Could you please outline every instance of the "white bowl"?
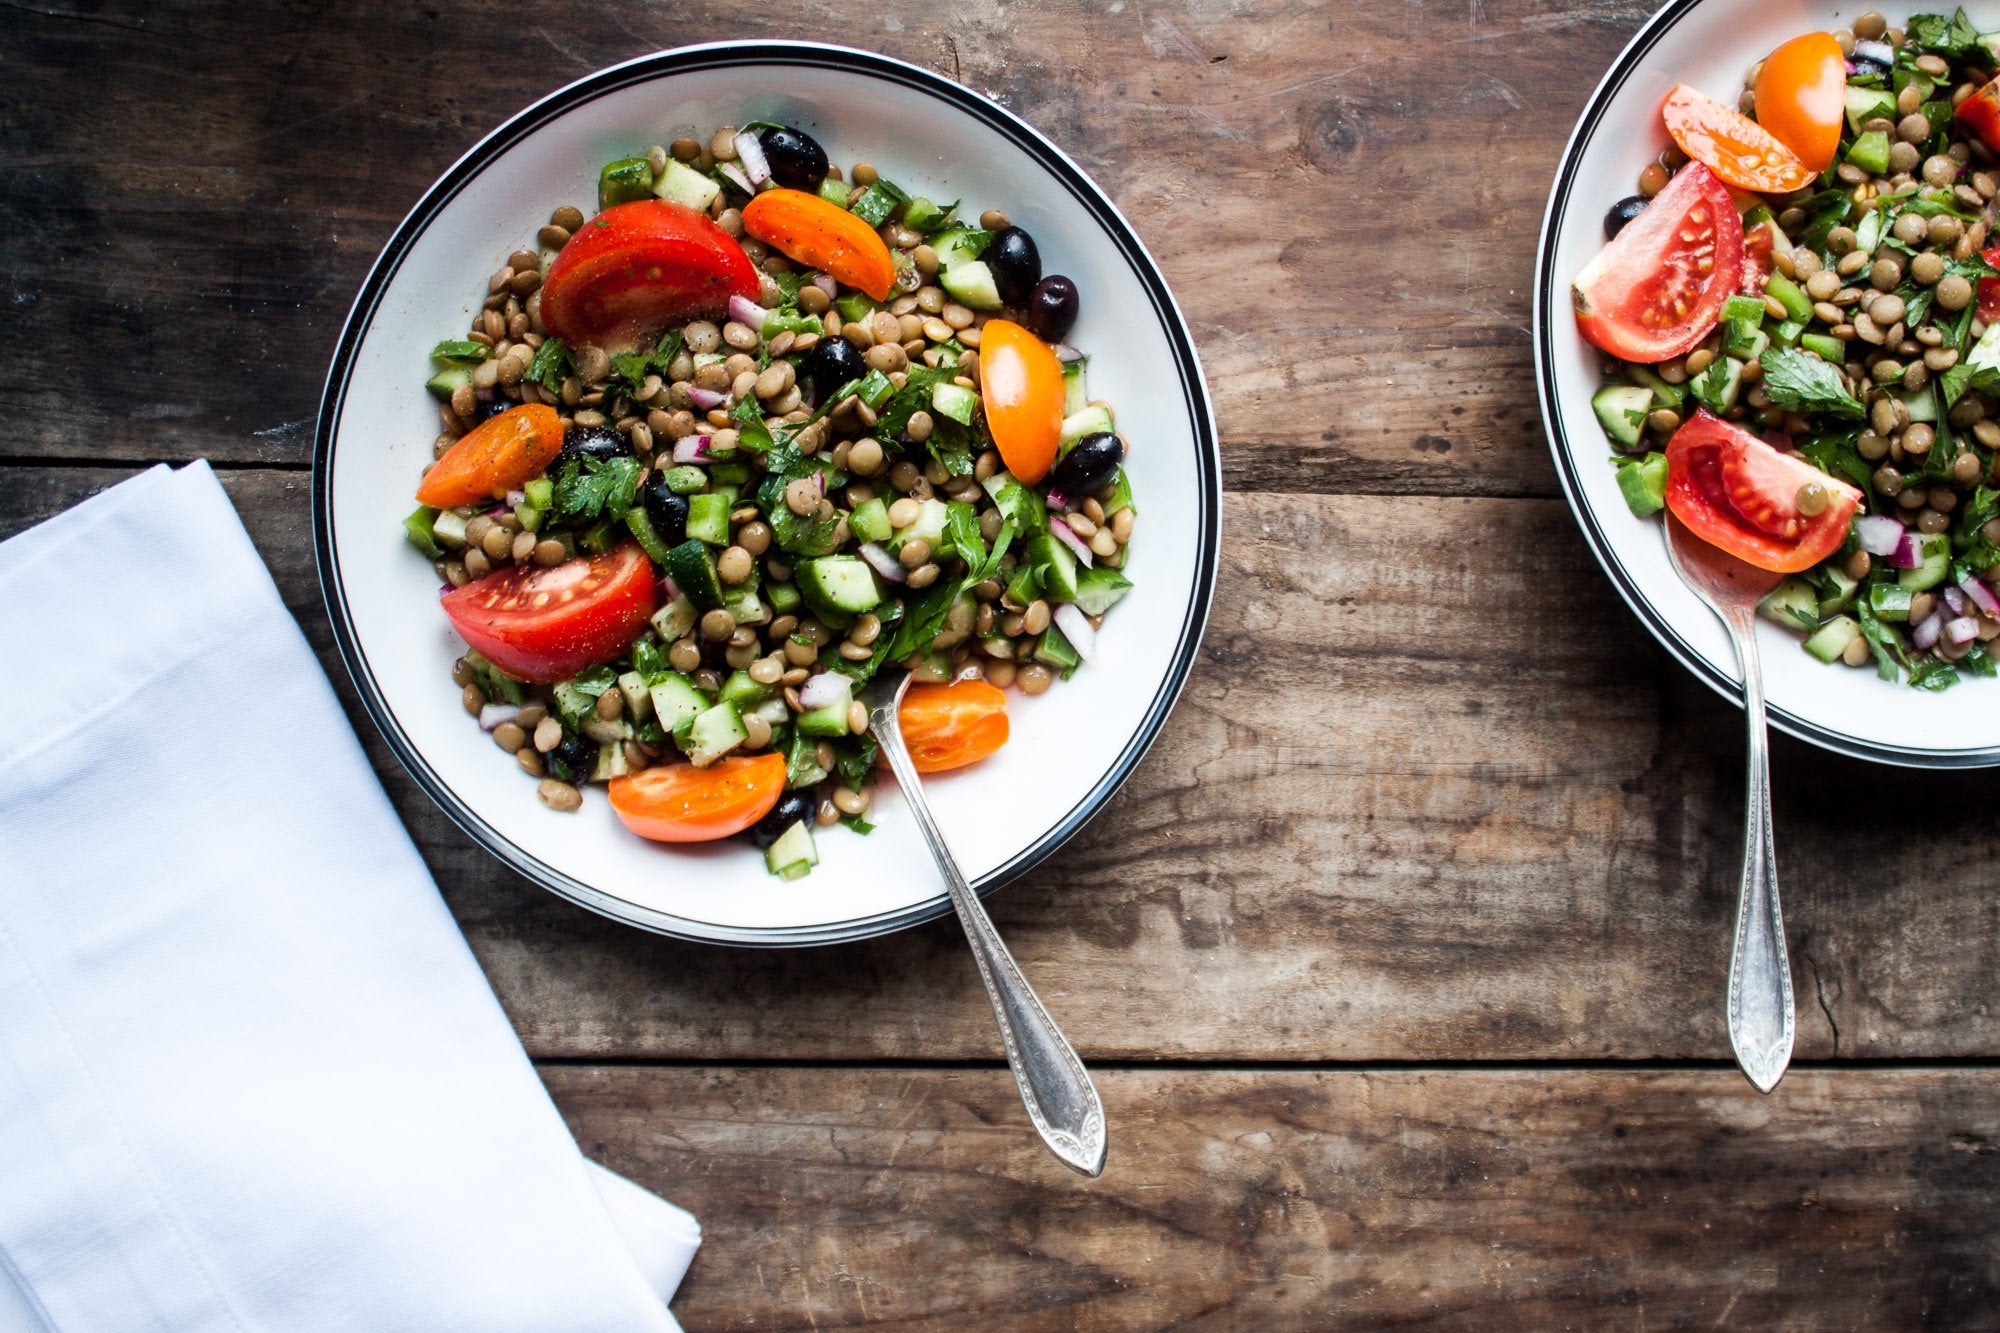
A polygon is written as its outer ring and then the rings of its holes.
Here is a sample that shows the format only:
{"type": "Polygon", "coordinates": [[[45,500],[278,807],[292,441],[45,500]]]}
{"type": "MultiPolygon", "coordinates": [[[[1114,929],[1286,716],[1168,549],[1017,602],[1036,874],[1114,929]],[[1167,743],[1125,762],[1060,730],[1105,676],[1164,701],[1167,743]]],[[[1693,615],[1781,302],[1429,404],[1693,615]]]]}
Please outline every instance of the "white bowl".
{"type": "MultiPolygon", "coordinates": [[[[1670,88],[1683,81],[1733,106],[1749,68],[1782,41],[1805,32],[1840,28],[1871,7],[1864,3],[1838,8],[1786,0],[1678,0],[1662,9],[1621,53],[1584,110],[1557,173],[1539,247],[1534,307],[1534,342],[1541,405],[1561,483],[1585,536],[1616,588],[1656,637],[1703,681],[1740,704],[1740,677],[1726,633],[1715,616],[1679,581],[1668,563],[1660,521],[1633,517],[1616,484],[1608,443],[1590,408],[1600,356],[1575,330],[1568,283],[1604,243],[1601,220],[1610,204],[1634,192],[1638,171],[1668,143],[1658,110],[1670,88]]],[[[1873,669],[1823,665],[1802,650],[1799,636],[1759,618],[1758,643],[1772,725],[1810,742],[1855,757],[1909,766],[1966,767],[2000,764],[2000,685],[1972,677],[1939,695],[1878,679],[1873,669]]],[[[1977,27],[1994,27],[1994,14],[1968,6],[1977,27]]]]}
{"type": "Polygon", "coordinates": [[[875,833],[822,832],[819,867],[794,883],[774,879],[745,842],[670,849],[625,833],[596,787],[576,815],[543,809],[535,787],[462,711],[449,668],[463,649],[438,609],[436,576],[399,533],[436,430],[435,405],[422,388],[430,345],[467,327],[491,272],[562,203],[589,206],[601,162],[723,124],[770,118],[809,130],[839,162],[872,161],[888,179],[941,200],[963,197],[971,213],[1000,207],[1035,236],[1048,271],[1070,274],[1082,292],[1082,315],[1069,341],[1090,354],[1090,392],[1112,404],[1132,449],[1129,470],[1140,520],[1129,572],[1137,586],[1108,616],[1097,660],[1037,699],[1010,692],[1011,742],[989,761],[927,784],[941,823],[974,884],[984,892],[1033,867],[1080,830],[1128,776],[1166,719],[1197,651],[1212,591],[1218,549],[1220,472],[1212,410],[1189,333],[1153,260],[1108,199],[1063,152],[1006,110],[923,69],[870,53],[813,43],[710,44],[647,56],[595,73],[518,113],[451,167],[397,229],[361,290],[332,361],[315,441],[314,514],[321,577],[339,647],[367,708],[415,779],[473,838],[518,871],[587,908],[662,933],[735,944],[792,945],[861,938],[905,927],[948,911],[940,881],[891,782],[878,787],[875,833]]]}

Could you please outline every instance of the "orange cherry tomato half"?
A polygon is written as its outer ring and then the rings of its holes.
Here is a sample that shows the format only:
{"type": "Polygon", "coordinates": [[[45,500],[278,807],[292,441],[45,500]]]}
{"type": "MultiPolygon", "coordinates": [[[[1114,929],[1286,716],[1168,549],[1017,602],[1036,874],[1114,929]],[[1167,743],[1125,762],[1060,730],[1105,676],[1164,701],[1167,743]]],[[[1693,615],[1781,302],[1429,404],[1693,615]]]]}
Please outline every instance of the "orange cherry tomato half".
{"type": "Polygon", "coordinates": [[[545,404],[519,406],[489,419],[455,442],[426,472],[415,496],[422,504],[443,508],[479,503],[502,496],[542,473],[561,449],[564,434],[556,411],[545,404]]]}
{"type": "Polygon", "coordinates": [[[649,560],[635,543],[627,543],[600,556],[570,560],[554,567],[512,566],[446,593],[441,606],[460,637],[502,671],[518,680],[558,682],[589,666],[616,657],[640,635],[656,607],[654,575],[649,560]]]}
{"type": "Polygon", "coordinates": [[[1839,549],[1864,496],[1857,488],[1700,409],[1668,441],[1666,504],[1673,514],[1701,539],[1758,568],[1787,574],[1809,569],[1839,549]],[[1829,502],[1819,515],[1807,516],[1798,508],[1799,491],[1810,482],[1823,486],[1829,502]]]}
{"type": "Polygon", "coordinates": [[[614,352],[633,349],[674,323],[699,315],[722,312],[732,294],[755,300],[760,292],[760,277],[737,241],[707,216],[687,206],[660,199],[643,199],[611,207],[585,223],[550,263],[541,288],[541,317],[549,333],[573,345],[592,344],[614,352]]]}
{"type": "Polygon", "coordinates": [[[1061,364],[1051,348],[1019,324],[994,318],[983,327],[978,351],[982,404],[988,428],[1007,468],[1022,482],[1031,485],[1041,481],[1056,461],[1061,432],[1065,391],[1061,364]]]}
{"type": "Polygon", "coordinates": [[[797,190],[778,188],[757,194],[742,210],[744,229],[755,238],[774,247],[793,260],[824,272],[878,301],[886,300],[896,281],[895,265],[887,245],[878,233],[860,217],[816,195],[797,190]]]}
{"type": "Polygon", "coordinates": [[[1979,136],[1989,148],[2000,151],[2000,77],[1986,84],[1958,105],[1954,114],[1956,119],[1979,136]]]}
{"type": "Polygon", "coordinates": [[[1706,165],[1729,186],[1762,193],[1783,193],[1803,188],[1814,180],[1817,173],[1806,167],[1792,150],[1757,123],[1737,111],[1683,84],[1672,90],[1663,107],[1665,125],[1673,139],[1689,157],[1706,165]]]}
{"type": "Polygon", "coordinates": [[[972,764],[996,752],[1008,740],[1009,728],[1004,691],[984,681],[966,680],[947,685],[927,684],[910,686],[899,709],[899,728],[917,771],[925,773],[947,771],[972,764]]]}
{"type": "Polygon", "coordinates": [[[1835,38],[1827,32],[1803,34],[1780,45],[1766,59],[1754,85],[1753,100],[1756,122],[1792,151],[1806,169],[1818,174],[1831,164],[1837,152],[1845,113],[1846,60],[1835,38]]]}
{"type": "Polygon", "coordinates": [[[783,756],[773,753],[754,756],[730,756],[705,767],[683,764],[650,768],[610,780],[608,794],[612,809],[628,830],[641,837],[658,842],[683,843],[719,840],[748,829],[775,806],[785,790],[786,766],[783,756]]]}

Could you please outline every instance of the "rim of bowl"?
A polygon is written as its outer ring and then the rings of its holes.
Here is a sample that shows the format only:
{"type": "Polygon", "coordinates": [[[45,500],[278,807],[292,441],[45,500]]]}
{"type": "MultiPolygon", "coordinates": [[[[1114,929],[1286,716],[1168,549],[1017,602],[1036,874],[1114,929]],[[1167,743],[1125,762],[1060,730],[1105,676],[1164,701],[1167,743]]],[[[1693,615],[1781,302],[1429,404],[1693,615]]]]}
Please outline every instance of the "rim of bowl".
{"type": "Polygon", "coordinates": [[[324,386],[313,443],[312,515],[318,575],[339,655],[378,731],[421,789],[475,842],[525,878],[588,910],[656,933],[700,942],[755,947],[795,947],[845,942],[893,933],[952,911],[945,893],[908,908],[809,928],[764,930],[721,925],[641,907],[570,876],[527,853],[465,804],[411,743],[379,689],[348,615],[333,536],[330,487],[334,441],[353,360],[391,280],[444,205],[489,165],[555,118],[614,91],[685,72],[744,66],[824,66],[897,83],[946,102],[1012,142],[1048,172],[1107,234],[1135,273],[1167,334],[1196,443],[1199,523],[1196,565],[1171,666],[1143,719],[1106,772],[1057,824],[972,886],[983,897],[1039,865],[1089,821],[1122,786],[1157,737],[1187,681],[1210,611],[1219,555],[1221,478],[1218,433],[1209,395],[1188,327],[1155,261],[1111,200],[1067,154],[1018,116],[989,99],[918,66],[868,50],[808,41],[721,41],[656,52],[603,68],[534,101],[477,142],[432,184],[398,226],[373,264],[344,322],[324,386]]]}
{"type": "MultiPolygon", "coordinates": [[[[1584,502],[1575,457],[1564,428],[1555,379],[1552,312],[1558,309],[1553,262],[1557,241],[1568,212],[1573,181],[1609,105],[1660,38],[1709,0],[1673,0],[1649,20],[1623,49],[1598,84],[1570,136],[1556,172],[1537,247],[1532,323],[1537,388],[1545,431],[1565,499],[1592,552],[1617,592],[1652,635],[1698,679],[1739,708],[1743,704],[1738,676],[1714,668],[1644,594],[1615,553],[1615,544],[1584,502]]],[[[1915,748],[1867,741],[1802,718],[1775,702],[1767,703],[1769,723],[1796,738],[1846,756],[1892,765],[1927,768],[1972,768],[2000,764],[2000,747],[1948,750],[1915,748]]]]}

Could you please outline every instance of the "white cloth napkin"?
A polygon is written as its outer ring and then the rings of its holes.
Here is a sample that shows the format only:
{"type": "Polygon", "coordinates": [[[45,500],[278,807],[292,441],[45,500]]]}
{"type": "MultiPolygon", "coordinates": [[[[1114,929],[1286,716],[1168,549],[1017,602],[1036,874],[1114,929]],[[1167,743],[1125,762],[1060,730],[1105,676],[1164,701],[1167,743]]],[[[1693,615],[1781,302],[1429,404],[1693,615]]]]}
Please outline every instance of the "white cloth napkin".
{"type": "Polygon", "coordinates": [[[700,1239],[693,1217],[581,1157],[375,778],[327,682],[209,467],[155,468],[1,545],[0,758],[0,1328],[90,1333],[674,1330],[666,1305],[700,1239]]]}

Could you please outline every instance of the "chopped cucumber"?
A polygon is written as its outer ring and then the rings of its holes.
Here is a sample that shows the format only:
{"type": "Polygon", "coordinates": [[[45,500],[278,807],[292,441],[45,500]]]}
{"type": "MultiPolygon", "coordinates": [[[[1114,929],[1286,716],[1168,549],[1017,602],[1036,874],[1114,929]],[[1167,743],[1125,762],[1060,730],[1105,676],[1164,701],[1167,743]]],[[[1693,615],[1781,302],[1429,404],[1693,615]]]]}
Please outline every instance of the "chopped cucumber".
{"type": "Polygon", "coordinates": [[[1838,565],[1828,565],[1823,572],[1831,586],[1821,593],[1817,608],[1819,617],[1823,620],[1847,609],[1852,603],[1860,582],[1850,577],[1838,565]]]}
{"type": "Polygon", "coordinates": [[[835,675],[836,683],[841,686],[835,699],[822,707],[802,713],[797,717],[796,724],[803,735],[837,737],[849,734],[848,719],[849,706],[852,701],[852,684],[848,677],[835,675]]]}
{"type": "Polygon", "coordinates": [[[653,194],[654,182],[650,164],[645,157],[632,157],[611,161],[601,168],[598,191],[598,206],[600,211],[625,203],[645,198],[653,194]]]}
{"type": "Polygon", "coordinates": [[[554,484],[548,477],[541,477],[524,483],[523,490],[526,502],[538,509],[546,511],[553,507],[554,484]]]}
{"type": "Polygon", "coordinates": [[[913,683],[945,684],[952,680],[952,667],[949,653],[942,651],[926,651],[918,655],[917,666],[912,669],[911,676],[913,683]]]}
{"type": "Polygon", "coordinates": [[[649,687],[649,700],[660,725],[669,735],[679,735],[687,725],[713,705],[706,695],[686,676],[676,673],[668,673],[649,687]]]}
{"type": "Polygon", "coordinates": [[[1755,324],[1760,323],[1768,312],[1763,302],[1759,297],[1739,294],[1730,297],[1725,301],[1718,320],[1724,323],[1745,321],[1755,324]]]}
{"type": "Polygon", "coordinates": [[[815,608],[856,615],[869,611],[882,601],[873,570],[860,557],[835,555],[803,560],[796,567],[796,579],[803,598],[815,608]]]}
{"type": "Polygon", "coordinates": [[[1838,615],[1811,634],[1804,642],[1805,649],[1821,662],[1830,664],[1840,659],[1847,647],[1861,636],[1861,627],[1853,617],[1838,615]]]}
{"type": "Polygon", "coordinates": [[[736,708],[726,703],[718,703],[695,718],[688,728],[684,751],[691,762],[697,766],[706,766],[740,745],[748,736],[736,708]]]}
{"type": "Polygon", "coordinates": [[[941,271],[979,260],[994,233],[980,229],[955,226],[936,236],[931,243],[941,271]]]}
{"type": "Polygon", "coordinates": [[[1108,405],[1093,401],[1077,412],[1065,417],[1061,426],[1059,440],[1059,451],[1067,452],[1068,447],[1087,436],[1102,433],[1114,433],[1116,428],[1108,405]]]}
{"type": "Polygon", "coordinates": [[[1104,565],[1094,565],[1080,571],[1077,578],[1076,606],[1087,615],[1102,615],[1126,595],[1133,585],[1121,572],[1104,565]]]}
{"type": "Polygon", "coordinates": [[[744,717],[757,716],[762,717],[775,732],[791,724],[792,716],[789,706],[782,695],[774,695],[742,713],[744,717]]]}
{"type": "Polygon", "coordinates": [[[700,611],[689,597],[681,595],[656,612],[650,620],[655,631],[665,643],[672,643],[692,632],[699,618],[700,611]]]}
{"type": "Polygon", "coordinates": [[[472,371],[469,366],[461,364],[451,364],[440,369],[426,381],[426,388],[441,400],[449,400],[458,388],[472,384],[472,371]]]}
{"type": "Polygon", "coordinates": [[[913,540],[922,539],[935,548],[943,541],[949,518],[949,508],[945,502],[932,498],[920,501],[918,517],[909,525],[894,530],[890,542],[892,551],[900,550],[903,545],[913,540]]]}
{"type": "Polygon", "coordinates": [[[1872,131],[1859,134],[1848,151],[1846,160],[1865,171],[1877,175],[1885,173],[1888,167],[1889,143],[1887,134],[1881,131],[1872,131]]]}
{"type": "Polygon", "coordinates": [[[1592,407],[1607,434],[1621,446],[1630,448],[1639,445],[1646,418],[1652,410],[1653,394],[1650,388],[1612,384],[1600,388],[1592,398],[1592,407]]]}
{"type": "Polygon", "coordinates": [[[1781,272],[1774,270],[1769,276],[1766,291],[1769,296],[1778,300],[1785,310],[1787,320],[1804,323],[1813,317],[1812,301],[1804,291],[1781,272]]]}
{"type": "Polygon", "coordinates": [[[626,713],[637,722],[644,722],[651,714],[651,704],[647,679],[636,671],[627,671],[617,676],[616,685],[625,702],[626,713]]]}
{"type": "Polygon", "coordinates": [[[1086,383],[1085,360],[1080,359],[1064,365],[1063,374],[1065,387],[1064,416],[1069,416],[1083,409],[1088,402],[1086,383]]]}
{"type": "Polygon", "coordinates": [[[818,191],[819,197],[844,209],[846,208],[850,188],[845,182],[829,177],[821,181],[818,191]]]}
{"type": "Polygon", "coordinates": [[[1832,365],[1841,366],[1845,363],[1846,345],[1839,339],[1826,334],[1812,333],[1802,333],[1798,342],[1802,348],[1815,354],[1832,365]]]}
{"type": "Polygon", "coordinates": [[[1129,476],[1125,469],[1119,467],[1110,497],[1102,503],[1107,516],[1112,516],[1125,509],[1132,509],[1136,517],[1137,512],[1133,499],[1129,476]]]}
{"type": "Polygon", "coordinates": [[[882,542],[888,540],[893,530],[887,516],[887,505],[879,498],[872,498],[853,509],[849,516],[849,527],[856,537],[864,542],[882,542]]]}
{"type": "Polygon", "coordinates": [[[773,612],[779,615],[796,612],[802,603],[802,597],[793,583],[773,583],[764,588],[764,593],[773,612]]]}
{"type": "Polygon", "coordinates": [[[928,234],[941,228],[949,214],[957,205],[941,206],[926,197],[918,196],[909,199],[902,207],[902,222],[907,228],[928,234]]]}
{"type": "Polygon", "coordinates": [[[1663,509],[1668,467],[1665,455],[1654,451],[1641,459],[1623,461],[1616,469],[1616,478],[1624,499],[1635,516],[1645,518],[1663,509]]]}
{"type": "Polygon", "coordinates": [[[828,775],[827,770],[818,764],[816,743],[801,731],[794,731],[786,753],[787,769],[787,787],[794,789],[811,786],[825,779],[828,775]]]}
{"type": "Polygon", "coordinates": [[[702,611],[717,609],[723,605],[723,595],[713,558],[701,540],[692,538],[669,551],[664,570],[686,600],[691,600],[696,608],[702,611]]]}
{"type": "Polygon", "coordinates": [[[715,492],[690,496],[686,528],[689,537],[717,546],[727,546],[729,542],[729,512],[734,498],[715,492]]]}
{"type": "Polygon", "coordinates": [[[469,520],[453,511],[448,509],[438,511],[432,525],[432,535],[440,545],[461,550],[468,545],[466,531],[469,520]]]}
{"type": "Polygon", "coordinates": [[[996,283],[990,269],[983,261],[973,260],[942,271],[938,280],[945,291],[961,304],[976,310],[1000,310],[1004,304],[999,296],[996,283]]]}
{"type": "Polygon", "coordinates": [[[622,744],[607,742],[600,744],[596,761],[588,781],[607,782],[614,778],[625,776],[630,772],[629,764],[625,757],[622,744]]]}
{"type": "MultiPolygon", "coordinates": [[[[1747,362],[1759,358],[1771,343],[1771,337],[1760,327],[1743,321],[1725,324],[1723,350],[1727,357],[1743,362],[1747,362]]],[[[1801,343],[1808,338],[1819,339],[1823,335],[1809,335],[1801,334],[1801,343]]]]}
{"type": "Polygon", "coordinates": [[[772,695],[771,687],[757,682],[744,670],[735,670],[724,682],[718,696],[720,701],[737,707],[740,712],[763,702],[772,695]]]}
{"type": "Polygon", "coordinates": [[[850,292],[838,298],[835,303],[835,307],[842,317],[843,322],[854,322],[867,319],[881,306],[861,292],[850,292]]]}
{"type": "Polygon", "coordinates": [[[1935,423],[1937,419],[1937,410],[1935,396],[1929,387],[1923,389],[1907,392],[1898,396],[1909,413],[1909,419],[1913,422],[1935,423]]]}
{"type": "Polygon", "coordinates": [[[1905,624],[1909,619],[1909,614],[1915,590],[1898,585],[1878,584],[1869,589],[1869,607],[1880,621],[1905,624]]]}
{"type": "Polygon", "coordinates": [[[1801,578],[1787,577],[1758,602],[1758,611],[1767,618],[1788,628],[1810,632],[1817,629],[1820,621],[1817,596],[1810,584],[1801,578]]]}
{"type": "Polygon", "coordinates": [[[978,397],[974,391],[950,382],[940,382],[932,387],[932,408],[963,425],[970,425],[978,405],[978,397]]]}
{"type": "MultiPolygon", "coordinates": [[[[983,485],[1003,517],[1014,521],[1017,533],[1027,535],[1045,530],[1047,525],[1046,507],[1040,495],[1022,484],[1009,472],[1000,471],[987,478],[983,485]]],[[[1107,515],[1116,511],[1111,506],[1106,505],[1107,515]]]]}
{"type": "Polygon", "coordinates": [[[705,213],[722,190],[720,184],[676,160],[670,159],[662,173],[652,186],[652,192],[655,196],[705,213]]]}
{"type": "Polygon", "coordinates": [[[1026,561],[1039,570],[1043,593],[1049,601],[1058,603],[1075,601],[1079,590],[1077,558],[1065,544],[1052,533],[1041,533],[1031,538],[1025,546],[1026,561]]]}
{"type": "Polygon", "coordinates": [[[1949,571],[1951,556],[1951,540],[1947,533],[1916,534],[1920,565],[1898,571],[1898,583],[1901,588],[1914,592],[1933,588],[1943,582],[1949,571]]]}
{"type": "Polygon", "coordinates": [[[1885,88],[1865,88],[1848,85],[1845,91],[1845,112],[1850,127],[1857,136],[1862,132],[1862,126],[1872,119],[1897,120],[1896,98],[1885,88]]]}
{"type": "Polygon", "coordinates": [[[1649,367],[1634,364],[1626,367],[1628,377],[1636,383],[1651,390],[1658,405],[1678,411],[1684,403],[1686,391],[1684,386],[1671,384],[1661,378],[1649,367]]]}
{"type": "Polygon", "coordinates": [[[1041,596],[1043,568],[1029,559],[1022,562],[1005,588],[1006,596],[1024,607],[1041,596]]]}
{"type": "Polygon", "coordinates": [[[410,542],[431,559],[441,558],[446,553],[435,534],[434,527],[439,511],[421,505],[405,519],[406,535],[410,542]]]}
{"type": "Polygon", "coordinates": [[[759,596],[755,586],[746,584],[726,591],[723,605],[739,626],[756,626],[767,624],[772,618],[772,611],[759,596]]]}
{"type": "Polygon", "coordinates": [[[538,532],[546,511],[526,503],[515,506],[514,515],[524,531],[538,532]]]}
{"type": "Polygon", "coordinates": [[[1037,644],[1033,655],[1035,660],[1066,674],[1081,664],[1081,659],[1074,648],[1058,628],[1052,625],[1043,634],[1037,644]]]}
{"type": "Polygon", "coordinates": [[[624,522],[647,555],[657,565],[664,565],[672,548],[666,545],[658,535],[642,505],[635,505],[624,514],[624,522]]]}
{"type": "Polygon", "coordinates": [[[765,850],[766,867],[771,873],[787,880],[793,880],[806,875],[817,862],[816,849],[808,821],[801,818],[790,827],[765,850]]]}

